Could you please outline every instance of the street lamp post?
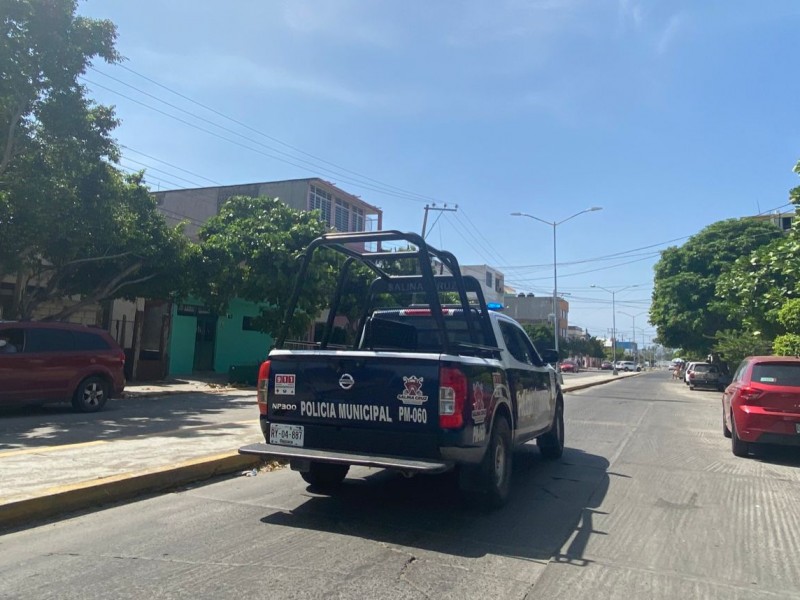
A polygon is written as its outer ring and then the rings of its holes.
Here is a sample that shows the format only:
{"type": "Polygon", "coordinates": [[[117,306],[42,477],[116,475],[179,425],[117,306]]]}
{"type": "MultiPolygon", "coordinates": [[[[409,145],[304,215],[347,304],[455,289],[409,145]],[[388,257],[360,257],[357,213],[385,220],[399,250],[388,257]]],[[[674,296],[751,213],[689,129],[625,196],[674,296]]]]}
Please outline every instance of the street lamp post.
{"type": "Polygon", "coordinates": [[[638,287],[638,284],[630,285],[619,289],[613,290],[593,284],[589,287],[600,289],[609,293],[612,295],[612,356],[613,374],[618,376],[616,352],[616,332],[615,317],[616,313],[615,308],[615,294],[634,287],[638,287]]]}
{"type": "Polygon", "coordinates": [[[559,337],[558,324],[559,320],[558,313],[558,303],[557,299],[558,295],[557,280],[557,240],[556,236],[557,226],[562,224],[584,213],[602,210],[602,207],[593,206],[578,212],[560,221],[547,221],[538,217],[526,213],[518,212],[511,213],[512,216],[518,216],[530,218],[551,226],[553,230],[553,261],[554,281],[553,290],[554,340],[556,355],[559,351],[559,337]]]}
{"type": "MultiPolygon", "coordinates": [[[[620,311],[622,315],[623,314],[632,318],[632,328],[633,332],[632,339],[635,344],[636,340],[636,336],[635,334],[636,330],[635,325],[635,321],[636,317],[640,316],[647,313],[646,311],[635,314],[637,315],[632,315],[626,312],[620,311]]],[[[638,359],[639,352],[637,352],[637,363],[638,359]]]]}

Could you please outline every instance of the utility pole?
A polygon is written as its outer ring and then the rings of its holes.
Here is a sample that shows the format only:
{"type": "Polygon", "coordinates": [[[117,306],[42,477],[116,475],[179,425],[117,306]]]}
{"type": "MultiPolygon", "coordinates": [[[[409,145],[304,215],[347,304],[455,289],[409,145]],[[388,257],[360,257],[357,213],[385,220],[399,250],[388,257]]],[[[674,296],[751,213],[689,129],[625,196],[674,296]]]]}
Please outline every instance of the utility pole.
{"type": "Polygon", "coordinates": [[[456,212],[458,208],[458,204],[453,208],[448,208],[446,202],[443,207],[437,207],[435,203],[430,204],[432,205],[426,205],[424,208],[425,213],[422,228],[422,238],[425,239],[426,235],[428,216],[428,211],[451,212],[456,212]]]}

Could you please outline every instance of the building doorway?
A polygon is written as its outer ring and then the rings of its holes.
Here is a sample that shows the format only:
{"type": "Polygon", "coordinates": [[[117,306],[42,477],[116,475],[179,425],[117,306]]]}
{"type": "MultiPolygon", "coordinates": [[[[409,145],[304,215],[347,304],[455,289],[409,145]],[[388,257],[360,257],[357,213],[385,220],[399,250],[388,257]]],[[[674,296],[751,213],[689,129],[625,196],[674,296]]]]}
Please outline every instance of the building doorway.
{"type": "Polygon", "coordinates": [[[197,316],[193,371],[213,371],[214,367],[214,354],[216,338],[217,320],[217,316],[208,314],[198,314],[197,316]]]}

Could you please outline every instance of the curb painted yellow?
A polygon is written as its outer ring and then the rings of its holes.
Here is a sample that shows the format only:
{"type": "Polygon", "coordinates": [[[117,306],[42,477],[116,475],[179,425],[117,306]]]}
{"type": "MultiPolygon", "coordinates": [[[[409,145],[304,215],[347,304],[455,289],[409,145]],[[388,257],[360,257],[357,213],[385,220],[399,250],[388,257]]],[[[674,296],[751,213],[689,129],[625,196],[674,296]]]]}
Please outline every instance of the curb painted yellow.
{"type": "Polygon", "coordinates": [[[36,497],[8,501],[0,505],[0,528],[31,526],[37,521],[69,512],[98,506],[108,503],[128,499],[144,493],[164,491],[194,482],[256,466],[262,462],[259,457],[240,455],[237,451],[203,457],[168,466],[52,488],[39,493],[36,497]]]}

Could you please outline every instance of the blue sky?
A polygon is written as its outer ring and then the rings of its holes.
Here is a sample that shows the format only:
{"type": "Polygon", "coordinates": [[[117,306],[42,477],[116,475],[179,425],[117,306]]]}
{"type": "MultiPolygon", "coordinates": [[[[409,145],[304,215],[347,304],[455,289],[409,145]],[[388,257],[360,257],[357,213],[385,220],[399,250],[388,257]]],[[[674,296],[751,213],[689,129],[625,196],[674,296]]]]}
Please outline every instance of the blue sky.
{"type": "Polygon", "coordinates": [[[124,66],[97,65],[86,74],[86,84],[99,102],[115,105],[122,123],[116,132],[128,168],[146,168],[153,188],[167,189],[319,176],[383,209],[385,228],[420,231],[425,203],[459,205],[458,213],[443,213],[427,237],[435,245],[453,251],[463,264],[487,264],[502,269],[510,286],[539,295],[552,294],[552,227],[510,214],[524,211],[549,222],[562,220],[592,205],[604,210],[581,215],[558,227],[558,287],[570,303],[570,322],[602,337],[611,327],[610,295],[591,285],[614,289],[637,286],[617,294],[617,329],[629,339],[635,317],[638,340],[654,331],[646,322],[657,252],[717,221],[786,207],[788,190],[800,182],[790,170],[800,157],[799,83],[795,60],[800,54],[800,3],[796,1],[452,0],[446,2],[342,0],[191,0],[89,0],[78,5],[80,14],[114,21],[124,66]]]}

